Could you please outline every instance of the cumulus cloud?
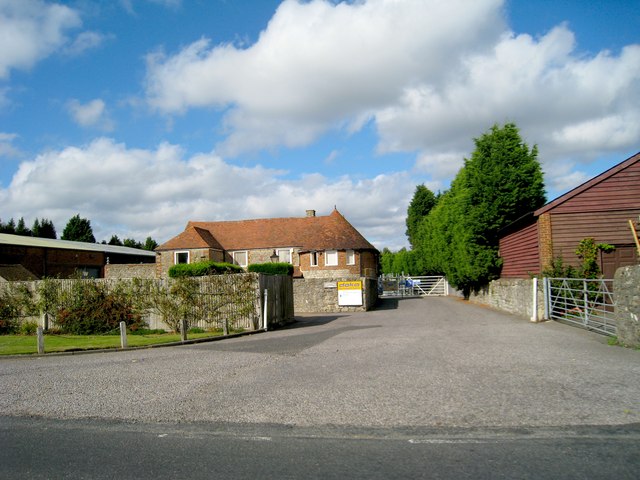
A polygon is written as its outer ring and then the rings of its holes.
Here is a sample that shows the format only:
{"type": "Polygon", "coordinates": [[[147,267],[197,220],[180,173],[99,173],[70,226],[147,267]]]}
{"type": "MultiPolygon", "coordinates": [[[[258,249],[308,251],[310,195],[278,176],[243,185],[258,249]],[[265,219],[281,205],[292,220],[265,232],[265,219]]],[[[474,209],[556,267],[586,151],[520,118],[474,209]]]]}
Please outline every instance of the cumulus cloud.
{"type": "Polygon", "coordinates": [[[239,167],[226,162],[214,153],[203,153],[187,156],[181,147],[165,143],[152,150],[131,149],[109,138],[98,138],[88,145],[47,152],[21,164],[8,187],[0,190],[0,217],[50,218],[61,231],[70,217],[78,213],[91,220],[96,238],[108,240],[112,234],[144,240],[149,234],[160,243],[182,231],[188,220],[230,220],[267,217],[304,216],[305,209],[316,209],[320,215],[327,214],[336,206],[367,238],[380,248],[386,246],[397,248],[407,244],[403,234],[405,210],[415,187],[406,174],[381,175],[374,178],[356,180],[346,177],[332,180],[318,174],[308,175],[295,179],[282,179],[286,172],[262,167],[239,167]]]}
{"type": "Polygon", "coordinates": [[[76,56],[81,54],[88,50],[99,47],[101,45],[108,39],[113,38],[113,35],[105,35],[99,32],[90,31],[86,31],[81,33],[64,49],[64,53],[71,56],[76,56]]]}
{"type": "Polygon", "coordinates": [[[212,46],[207,38],[200,39],[171,56],[157,52],[149,56],[146,89],[149,103],[159,111],[178,114],[189,108],[211,106],[230,109],[225,122],[230,133],[222,148],[230,153],[279,145],[296,146],[307,145],[329,129],[359,126],[374,110],[395,103],[407,84],[412,84],[425,76],[443,81],[442,67],[465,51],[481,49],[501,31],[500,1],[468,2],[463,0],[390,2],[385,0],[372,0],[365,2],[334,3],[325,1],[300,2],[289,0],[282,3],[256,43],[245,50],[229,44],[212,46]]]}
{"type": "Polygon", "coordinates": [[[67,109],[76,123],[83,127],[95,127],[104,131],[109,131],[113,130],[114,126],[113,122],[109,116],[106,109],[106,105],[104,101],[100,99],[95,99],[83,104],[76,99],[71,99],[67,104],[67,109]]]}
{"type": "Polygon", "coordinates": [[[640,141],[640,45],[629,45],[616,54],[604,50],[594,55],[579,51],[574,33],[562,23],[539,37],[511,32],[505,22],[503,0],[449,1],[426,0],[341,2],[288,0],[282,3],[257,41],[247,48],[226,44],[214,45],[205,37],[170,55],[159,50],[147,57],[146,97],[149,104],[160,112],[177,115],[193,108],[212,107],[225,111],[226,138],[217,150],[227,155],[276,146],[299,147],[309,145],[330,130],[343,129],[350,134],[371,120],[378,134],[378,152],[417,152],[417,170],[429,169],[434,178],[451,175],[451,156],[473,151],[473,139],[489,129],[494,123],[516,122],[527,142],[539,144],[541,160],[547,164],[569,161],[587,162],[595,153],[626,151],[640,141]]]}
{"type": "Polygon", "coordinates": [[[0,0],[0,78],[7,78],[12,69],[27,69],[31,67],[38,61],[65,45],[68,40],[67,32],[81,26],[81,19],[76,11],[64,5],[46,3],[39,0],[0,0]]]}

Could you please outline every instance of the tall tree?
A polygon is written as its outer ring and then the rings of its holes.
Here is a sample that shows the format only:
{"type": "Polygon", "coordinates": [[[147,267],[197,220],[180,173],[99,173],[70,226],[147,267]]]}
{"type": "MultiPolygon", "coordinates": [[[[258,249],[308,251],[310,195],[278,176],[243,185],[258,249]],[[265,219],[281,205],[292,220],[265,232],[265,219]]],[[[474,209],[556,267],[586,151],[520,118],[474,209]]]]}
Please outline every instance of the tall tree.
{"type": "Polygon", "coordinates": [[[34,231],[34,236],[42,238],[57,239],[57,233],[53,221],[45,218],[40,221],[40,226],[38,235],[36,235],[34,231]]]}
{"type": "Polygon", "coordinates": [[[158,244],[152,237],[148,236],[145,241],[145,243],[142,248],[146,250],[153,251],[158,245],[158,244]]]}
{"type": "Polygon", "coordinates": [[[8,223],[4,224],[0,222],[0,233],[13,234],[15,234],[16,227],[15,222],[13,218],[11,218],[8,223]]]}
{"type": "Polygon", "coordinates": [[[486,133],[474,140],[476,147],[470,159],[465,159],[465,163],[452,183],[451,189],[431,212],[419,229],[423,236],[421,250],[426,262],[442,271],[453,285],[463,290],[466,295],[499,276],[501,261],[498,254],[498,239],[500,230],[523,215],[544,205],[545,199],[542,171],[537,159],[537,146],[530,149],[520,136],[518,128],[510,122],[502,127],[495,125],[486,133]]]}
{"type": "Polygon", "coordinates": [[[108,245],[120,246],[124,246],[122,242],[117,235],[113,234],[111,238],[108,243],[108,245]]]}
{"type": "Polygon", "coordinates": [[[17,225],[15,229],[15,234],[17,235],[26,236],[30,236],[33,234],[32,233],[30,229],[26,227],[26,224],[23,216],[19,220],[17,225]]]}
{"type": "Polygon", "coordinates": [[[142,244],[134,239],[132,238],[127,238],[123,241],[123,245],[127,247],[134,248],[142,249],[142,244]]]}
{"type": "Polygon", "coordinates": [[[63,231],[61,239],[64,240],[68,240],[84,242],[95,243],[95,238],[93,234],[91,225],[89,220],[80,217],[78,213],[68,221],[68,222],[63,231]]]}
{"type": "Polygon", "coordinates": [[[424,185],[422,184],[416,187],[413,197],[408,207],[407,212],[406,224],[407,228],[406,232],[409,242],[414,249],[417,245],[417,238],[418,228],[420,223],[428,214],[435,205],[437,201],[436,195],[424,185]]]}

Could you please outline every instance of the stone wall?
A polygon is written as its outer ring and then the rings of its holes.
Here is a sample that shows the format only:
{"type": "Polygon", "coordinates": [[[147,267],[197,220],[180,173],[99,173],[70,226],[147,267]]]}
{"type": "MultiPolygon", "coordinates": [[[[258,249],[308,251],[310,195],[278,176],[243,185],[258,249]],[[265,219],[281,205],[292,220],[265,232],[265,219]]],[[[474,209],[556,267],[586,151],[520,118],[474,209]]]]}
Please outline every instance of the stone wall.
{"type": "Polygon", "coordinates": [[[614,290],[616,302],[616,314],[617,334],[619,342],[624,345],[635,347],[640,347],[640,265],[619,268],[616,272],[614,279],[614,290]]]}
{"type": "Polygon", "coordinates": [[[315,278],[293,279],[294,305],[295,314],[304,313],[335,312],[351,312],[371,310],[375,307],[377,300],[377,280],[373,278],[365,278],[353,276],[347,276],[328,278],[315,278]],[[363,284],[363,306],[342,306],[338,305],[338,295],[337,282],[342,281],[362,280],[363,284]]]}
{"type": "Polygon", "coordinates": [[[151,279],[156,278],[156,264],[151,263],[149,264],[109,264],[105,266],[105,273],[104,277],[107,279],[125,279],[138,278],[151,279]]]}
{"type": "MultiPolygon", "coordinates": [[[[480,291],[471,294],[469,300],[471,302],[485,305],[512,313],[528,319],[533,320],[533,279],[499,279],[493,281],[486,287],[480,291]]],[[[538,281],[538,291],[537,316],[535,320],[542,321],[544,314],[543,281],[538,281]]]]}

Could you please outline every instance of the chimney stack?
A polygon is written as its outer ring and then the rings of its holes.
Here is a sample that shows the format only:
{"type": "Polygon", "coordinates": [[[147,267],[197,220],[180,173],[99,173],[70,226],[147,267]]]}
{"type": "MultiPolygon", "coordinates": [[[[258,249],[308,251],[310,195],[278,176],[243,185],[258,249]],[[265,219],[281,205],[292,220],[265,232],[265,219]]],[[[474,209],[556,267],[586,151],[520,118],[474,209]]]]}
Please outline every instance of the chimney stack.
{"type": "Polygon", "coordinates": [[[306,217],[315,217],[316,215],[316,211],[312,209],[308,210],[306,210],[306,217]]]}

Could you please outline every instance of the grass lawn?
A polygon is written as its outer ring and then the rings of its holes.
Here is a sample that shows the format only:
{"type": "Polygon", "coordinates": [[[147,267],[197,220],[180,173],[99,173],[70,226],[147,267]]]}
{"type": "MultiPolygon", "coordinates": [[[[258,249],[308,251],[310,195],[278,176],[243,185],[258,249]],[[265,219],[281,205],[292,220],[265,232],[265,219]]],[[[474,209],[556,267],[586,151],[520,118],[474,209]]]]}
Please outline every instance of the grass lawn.
{"type": "MultiPolygon", "coordinates": [[[[79,350],[84,350],[110,348],[120,348],[120,335],[44,335],[44,347],[46,353],[79,350]]],[[[37,353],[37,337],[33,335],[0,335],[0,355],[27,354],[37,353]]],[[[181,341],[180,334],[168,334],[131,335],[127,336],[128,347],[142,346],[181,341]]],[[[216,332],[208,332],[204,333],[188,333],[188,339],[219,336],[223,334],[216,332]]]]}

